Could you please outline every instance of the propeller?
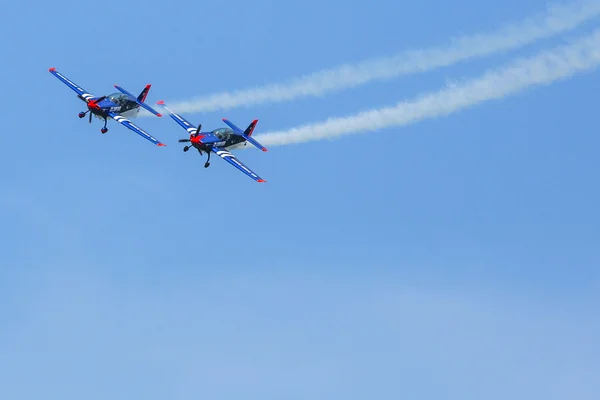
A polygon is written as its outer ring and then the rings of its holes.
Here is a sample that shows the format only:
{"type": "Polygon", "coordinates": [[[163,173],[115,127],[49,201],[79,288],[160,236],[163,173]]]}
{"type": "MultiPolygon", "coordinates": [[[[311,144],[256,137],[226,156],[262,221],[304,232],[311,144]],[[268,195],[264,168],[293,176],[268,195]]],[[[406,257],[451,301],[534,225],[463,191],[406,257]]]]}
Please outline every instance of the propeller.
{"type": "Polygon", "coordinates": [[[179,139],[178,142],[182,143],[189,142],[190,142],[190,139],[179,139]]]}
{"type": "Polygon", "coordinates": [[[201,133],[201,130],[202,124],[199,124],[197,129],[196,134],[197,135],[201,133]]]}
{"type": "Polygon", "coordinates": [[[99,98],[90,100],[87,102],[89,111],[90,111],[89,118],[89,123],[93,122],[92,121],[92,109],[100,109],[100,106],[97,104],[106,98],[107,96],[105,95],[100,97],[99,98]]]}

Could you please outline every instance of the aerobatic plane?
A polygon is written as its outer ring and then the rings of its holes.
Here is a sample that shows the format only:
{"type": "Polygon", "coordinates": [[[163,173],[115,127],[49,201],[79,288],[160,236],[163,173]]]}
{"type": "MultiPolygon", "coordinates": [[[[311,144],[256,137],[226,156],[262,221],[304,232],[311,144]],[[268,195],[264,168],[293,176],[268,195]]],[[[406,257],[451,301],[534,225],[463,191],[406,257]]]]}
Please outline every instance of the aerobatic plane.
{"type": "Polygon", "coordinates": [[[249,142],[250,143],[263,151],[268,151],[265,147],[251,137],[258,120],[254,120],[244,131],[226,119],[222,119],[230,128],[220,128],[207,132],[202,132],[200,123],[197,128],[184,118],[170,110],[162,100],[156,103],[163,107],[176,122],[181,126],[190,134],[189,139],[180,139],[179,142],[184,143],[191,143],[183,148],[183,152],[187,152],[191,147],[196,148],[201,155],[206,151],[208,158],[204,166],[206,169],[210,164],[210,157],[213,152],[226,161],[253,179],[258,182],[267,182],[246,166],[227,150],[244,146],[249,142]]]}
{"type": "Polygon", "coordinates": [[[158,146],[167,146],[136,125],[127,119],[124,115],[131,116],[137,115],[141,107],[147,110],[160,118],[163,116],[144,102],[150,89],[151,85],[147,85],[137,97],[116,84],[115,87],[119,92],[108,95],[98,96],[94,96],[67,78],[56,70],[56,68],[50,68],[49,71],[51,73],[77,93],[77,97],[86,103],[88,110],[84,112],[79,112],[79,118],[84,118],[89,112],[89,121],[91,124],[93,115],[104,120],[104,125],[100,132],[104,134],[108,131],[107,124],[108,118],[111,118],[158,146]]]}

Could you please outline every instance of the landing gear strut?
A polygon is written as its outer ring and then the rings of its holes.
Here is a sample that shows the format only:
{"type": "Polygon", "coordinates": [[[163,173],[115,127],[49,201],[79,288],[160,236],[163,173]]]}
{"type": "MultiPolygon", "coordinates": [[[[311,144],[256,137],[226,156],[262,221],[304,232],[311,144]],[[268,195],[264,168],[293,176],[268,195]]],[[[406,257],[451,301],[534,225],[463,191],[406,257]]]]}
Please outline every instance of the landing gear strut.
{"type": "Polygon", "coordinates": [[[107,119],[105,117],[104,122],[104,126],[101,130],[101,133],[104,134],[108,131],[108,128],[106,127],[107,123],[107,119]]]}
{"type": "Polygon", "coordinates": [[[209,150],[207,153],[208,154],[208,158],[205,164],[204,165],[205,168],[208,168],[210,165],[210,158],[211,154],[209,150]]]}
{"type": "Polygon", "coordinates": [[[79,118],[84,118],[87,113],[88,112],[89,112],[89,110],[84,112],[80,112],[78,115],[79,118]]]}

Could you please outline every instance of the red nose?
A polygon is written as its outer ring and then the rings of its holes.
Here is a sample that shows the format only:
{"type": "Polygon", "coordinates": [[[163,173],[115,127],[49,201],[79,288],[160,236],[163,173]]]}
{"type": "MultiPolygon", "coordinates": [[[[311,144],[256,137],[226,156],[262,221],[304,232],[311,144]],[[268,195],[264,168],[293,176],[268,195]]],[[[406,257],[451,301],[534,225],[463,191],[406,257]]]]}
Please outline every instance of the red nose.
{"type": "Polygon", "coordinates": [[[97,101],[92,101],[88,102],[88,108],[98,110],[100,110],[101,107],[95,102],[97,101]]]}
{"type": "Polygon", "coordinates": [[[198,143],[198,144],[202,143],[201,140],[206,135],[190,135],[190,141],[193,143],[198,143]]]}

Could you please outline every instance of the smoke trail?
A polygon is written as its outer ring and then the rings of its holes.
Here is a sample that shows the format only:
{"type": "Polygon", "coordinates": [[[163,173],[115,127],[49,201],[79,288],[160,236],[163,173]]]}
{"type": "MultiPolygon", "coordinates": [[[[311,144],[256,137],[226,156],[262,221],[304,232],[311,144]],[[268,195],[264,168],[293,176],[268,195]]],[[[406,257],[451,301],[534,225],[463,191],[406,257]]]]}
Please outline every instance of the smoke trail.
{"type": "Polygon", "coordinates": [[[518,23],[513,23],[494,32],[461,37],[453,41],[450,47],[408,51],[392,57],[365,61],[355,65],[348,64],[310,74],[286,83],[281,83],[230,92],[224,92],[196,98],[189,101],[171,102],[172,109],[179,112],[192,112],[209,111],[274,102],[290,101],[296,98],[310,96],[320,96],[330,92],[359,86],[377,80],[389,79],[402,75],[426,71],[474,58],[486,56],[498,52],[511,50],[554,35],[570,30],[600,14],[600,0],[583,0],[575,3],[550,5],[545,12],[536,15],[518,23]]]}
{"type": "Polygon", "coordinates": [[[600,66],[600,28],[592,34],[576,41],[571,44],[540,53],[534,57],[518,60],[503,68],[489,71],[479,78],[451,86],[439,91],[421,96],[415,100],[402,102],[393,107],[366,111],[353,116],[337,118],[331,118],[324,122],[305,125],[287,130],[257,135],[256,139],[266,146],[282,145],[322,139],[328,139],[343,135],[376,130],[388,127],[406,125],[427,118],[439,117],[485,101],[501,98],[526,89],[531,86],[549,84],[557,80],[568,78],[576,73],[600,66]]]}

